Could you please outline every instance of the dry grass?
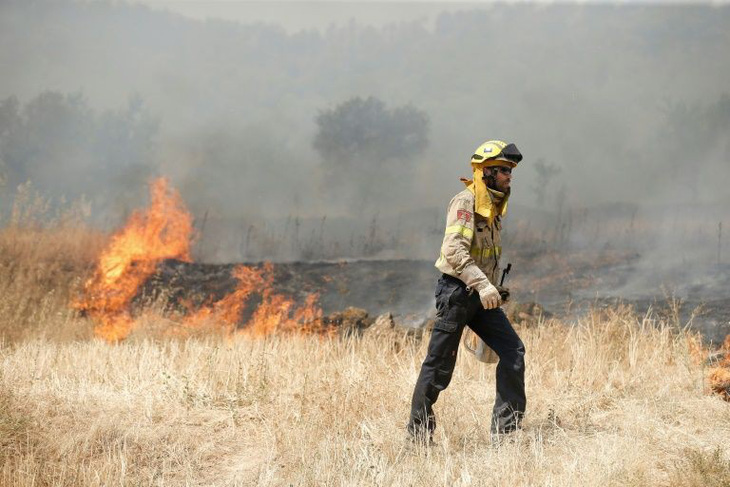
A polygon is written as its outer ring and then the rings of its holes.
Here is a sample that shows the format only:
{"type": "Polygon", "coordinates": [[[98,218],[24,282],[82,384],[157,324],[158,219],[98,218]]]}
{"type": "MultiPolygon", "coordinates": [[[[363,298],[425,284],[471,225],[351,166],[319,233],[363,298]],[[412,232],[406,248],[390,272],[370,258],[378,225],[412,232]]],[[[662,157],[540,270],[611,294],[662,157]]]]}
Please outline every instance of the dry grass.
{"type": "Polygon", "coordinates": [[[35,190],[28,181],[17,189],[7,224],[0,229],[0,340],[7,342],[19,341],[42,334],[56,341],[89,337],[91,328],[88,322],[78,320],[68,306],[71,296],[78,291],[95,264],[96,258],[106,242],[106,237],[101,232],[90,229],[86,223],[90,210],[89,204],[83,199],[59,206],[54,205],[35,190]]]}
{"type": "Polygon", "coordinates": [[[203,339],[156,341],[140,335],[116,347],[99,341],[56,343],[47,339],[29,340],[0,349],[0,432],[3,443],[1,485],[595,485],[727,485],[730,481],[729,446],[730,404],[705,393],[704,372],[691,355],[687,338],[649,319],[639,320],[627,309],[605,315],[593,315],[574,327],[552,322],[522,332],[528,351],[528,413],[523,431],[501,447],[491,447],[488,432],[490,407],[493,400],[493,369],[461,354],[453,383],[436,406],[440,421],[436,447],[417,452],[407,447],[403,437],[410,396],[426,343],[384,335],[352,339],[282,336],[259,339],[203,339]]]}
{"type": "Polygon", "coordinates": [[[50,228],[36,227],[11,227],[0,229],[0,334],[5,341],[22,340],[42,332],[55,339],[72,339],[90,336],[88,323],[74,320],[74,313],[67,307],[71,295],[79,289],[84,277],[94,264],[94,258],[101,249],[105,239],[101,234],[81,227],[59,225],[50,228]]]}
{"type": "Polygon", "coordinates": [[[185,340],[162,338],[165,321],[148,323],[119,346],[92,339],[91,324],[67,310],[68,299],[81,283],[104,239],[96,233],[62,225],[48,229],[13,226],[0,232],[0,486],[157,485],[338,485],[543,485],[730,486],[730,404],[707,394],[704,367],[694,357],[696,338],[674,331],[665,322],[636,316],[626,308],[588,316],[573,326],[551,321],[520,331],[527,346],[528,411],[523,430],[498,448],[489,445],[489,415],[494,396],[494,366],[484,366],[462,353],[453,382],[435,407],[440,421],[436,447],[416,451],[403,441],[411,393],[427,342],[385,333],[359,338],[284,336],[254,339],[210,333],[185,340]]]}

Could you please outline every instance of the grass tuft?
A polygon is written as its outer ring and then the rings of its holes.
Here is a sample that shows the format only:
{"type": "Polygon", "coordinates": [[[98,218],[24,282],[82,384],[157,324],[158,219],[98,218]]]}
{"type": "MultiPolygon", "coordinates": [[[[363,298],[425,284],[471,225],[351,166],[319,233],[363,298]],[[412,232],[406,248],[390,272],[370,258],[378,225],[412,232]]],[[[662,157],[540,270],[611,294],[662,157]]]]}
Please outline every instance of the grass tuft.
{"type": "Polygon", "coordinates": [[[696,448],[687,449],[684,456],[671,474],[669,487],[730,487],[730,460],[726,449],[718,448],[707,450],[696,448]]]}

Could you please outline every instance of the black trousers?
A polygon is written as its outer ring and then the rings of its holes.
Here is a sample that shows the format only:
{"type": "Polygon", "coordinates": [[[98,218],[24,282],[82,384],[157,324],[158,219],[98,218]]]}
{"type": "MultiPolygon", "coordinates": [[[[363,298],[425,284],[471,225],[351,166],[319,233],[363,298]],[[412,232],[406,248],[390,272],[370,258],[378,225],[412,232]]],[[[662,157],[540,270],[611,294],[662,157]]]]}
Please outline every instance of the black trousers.
{"type": "Polygon", "coordinates": [[[427,355],[423,363],[413,394],[408,431],[413,435],[431,435],[436,427],[433,406],[439,395],[450,384],[456,361],[457,353],[464,326],[469,326],[499,357],[496,373],[496,398],[492,413],[491,433],[508,433],[518,428],[525,411],[526,403],[524,380],[525,364],[524,360],[525,350],[524,345],[501,308],[486,310],[482,306],[477,292],[468,292],[462,280],[443,274],[437,283],[436,294],[437,317],[429,343],[427,355]]]}

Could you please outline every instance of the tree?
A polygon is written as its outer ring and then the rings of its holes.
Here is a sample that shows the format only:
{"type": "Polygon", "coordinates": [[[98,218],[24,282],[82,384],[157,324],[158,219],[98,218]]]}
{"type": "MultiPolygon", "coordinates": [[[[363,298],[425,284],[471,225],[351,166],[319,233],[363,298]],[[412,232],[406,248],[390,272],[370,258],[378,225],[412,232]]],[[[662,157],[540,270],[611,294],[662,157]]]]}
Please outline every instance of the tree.
{"type": "Polygon", "coordinates": [[[713,103],[705,105],[698,103],[692,104],[668,102],[664,112],[665,118],[663,126],[659,132],[655,144],[658,148],[659,157],[654,163],[659,173],[653,182],[668,180],[673,191],[687,191],[694,199],[698,198],[702,190],[706,187],[708,175],[714,180],[725,180],[730,164],[730,140],[727,135],[730,131],[730,97],[726,93],[713,103]]]}
{"type": "Polygon", "coordinates": [[[320,112],[316,119],[318,130],[312,145],[322,158],[322,164],[327,182],[334,182],[349,195],[352,203],[359,208],[385,194],[392,185],[382,183],[388,179],[403,175],[424,152],[428,144],[429,119],[426,113],[410,105],[388,109],[384,102],[374,97],[363,98],[355,97],[340,104],[335,108],[320,112]],[[381,184],[372,185],[376,181],[381,184]]]}
{"type": "Polygon", "coordinates": [[[147,179],[154,171],[154,140],[159,125],[147,112],[140,97],[132,97],[126,107],[118,110],[109,110],[98,114],[90,108],[81,93],[66,95],[48,90],[21,106],[16,96],[0,101],[0,181],[4,180],[9,190],[30,179],[44,195],[74,199],[83,194],[91,196],[97,206],[132,204],[144,193],[147,179]]]}
{"type": "Polygon", "coordinates": [[[427,144],[428,118],[425,113],[409,105],[389,110],[381,100],[371,97],[364,100],[356,96],[333,109],[324,111],[319,114],[316,121],[319,130],[314,140],[314,147],[325,161],[353,160],[367,157],[377,164],[390,159],[411,159],[423,153],[427,144]]]}
{"type": "Polygon", "coordinates": [[[547,162],[542,157],[535,162],[534,167],[537,172],[537,182],[532,186],[536,199],[537,205],[542,208],[546,202],[546,194],[550,181],[562,171],[560,167],[547,162]]]}
{"type": "Polygon", "coordinates": [[[12,176],[10,173],[11,167],[7,160],[12,158],[13,145],[13,141],[17,138],[17,134],[22,123],[19,112],[19,102],[17,98],[13,96],[6,99],[0,102],[0,187],[4,186],[12,176]]]}

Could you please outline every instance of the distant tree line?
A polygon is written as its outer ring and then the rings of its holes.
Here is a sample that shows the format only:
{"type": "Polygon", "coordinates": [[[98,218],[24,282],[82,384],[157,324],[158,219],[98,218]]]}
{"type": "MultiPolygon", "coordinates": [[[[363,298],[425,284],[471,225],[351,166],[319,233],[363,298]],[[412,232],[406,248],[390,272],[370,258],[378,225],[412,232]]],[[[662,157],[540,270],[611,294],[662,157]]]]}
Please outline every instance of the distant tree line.
{"type": "Polygon", "coordinates": [[[165,149],[166,170],[177,169],[183,195],[198,212],[240,217],[245,213],[334,212],[320,203],[328,194],[348,209],[367,209],[371,213],[429,207],[442,211],[443,202],[458,186],[457,175],[468,176],[468,152],[486,137],[511,137],[527,155],[516,180],[535,191],[516,191],[514,203],[555,205],[563,183],[569,190],[566,203],[590,204],[598,197],[623,200],[639,197],[667,181],[700,196],[710,175],[713,183],[730,176],[726,155],[729,103],[726,96],[730,62],[723,46],[730,44],[730,6],[566,5],[496,4],[488,9],[441,14],[430,28],[422,22],[406,22],[375,28],[357,22],[290,34],[276,25],[194,20],[121,2],[38,1],[0,1],[0,66],[14,66],[0,77],[0,182],[7,192],[25,180],[69,197],[102,189],[104,196],[134,202],[130,187],[142,187],[165,149]],[[119,107],[118,96],[133,86],[160,118],[159,125],[139,98],[119,107]],[[39,95],[34,90],[40,78],[58,91],[39,95]],[[80,85],[93,94],[94,106],[80,94],[66,94],[80,85]],[[700,171],[686,172],[688,158],[701,161],[700,171]]]}
{"type": "Polygon", "coordinates": [[[85,194],[98,202],[129,203],[145,192],[145,183],[155,171],[154,153],[158,122],[147,112],[140,97],[132,97],[127,105],[121,109],[98,112],[91,108],[81,93],[65,94],[47,91],[22,104],[15,95],[0,101],[0,179],[8,191],[29,180],[44,195],[58,198],[73,199],[85,194]]]}

